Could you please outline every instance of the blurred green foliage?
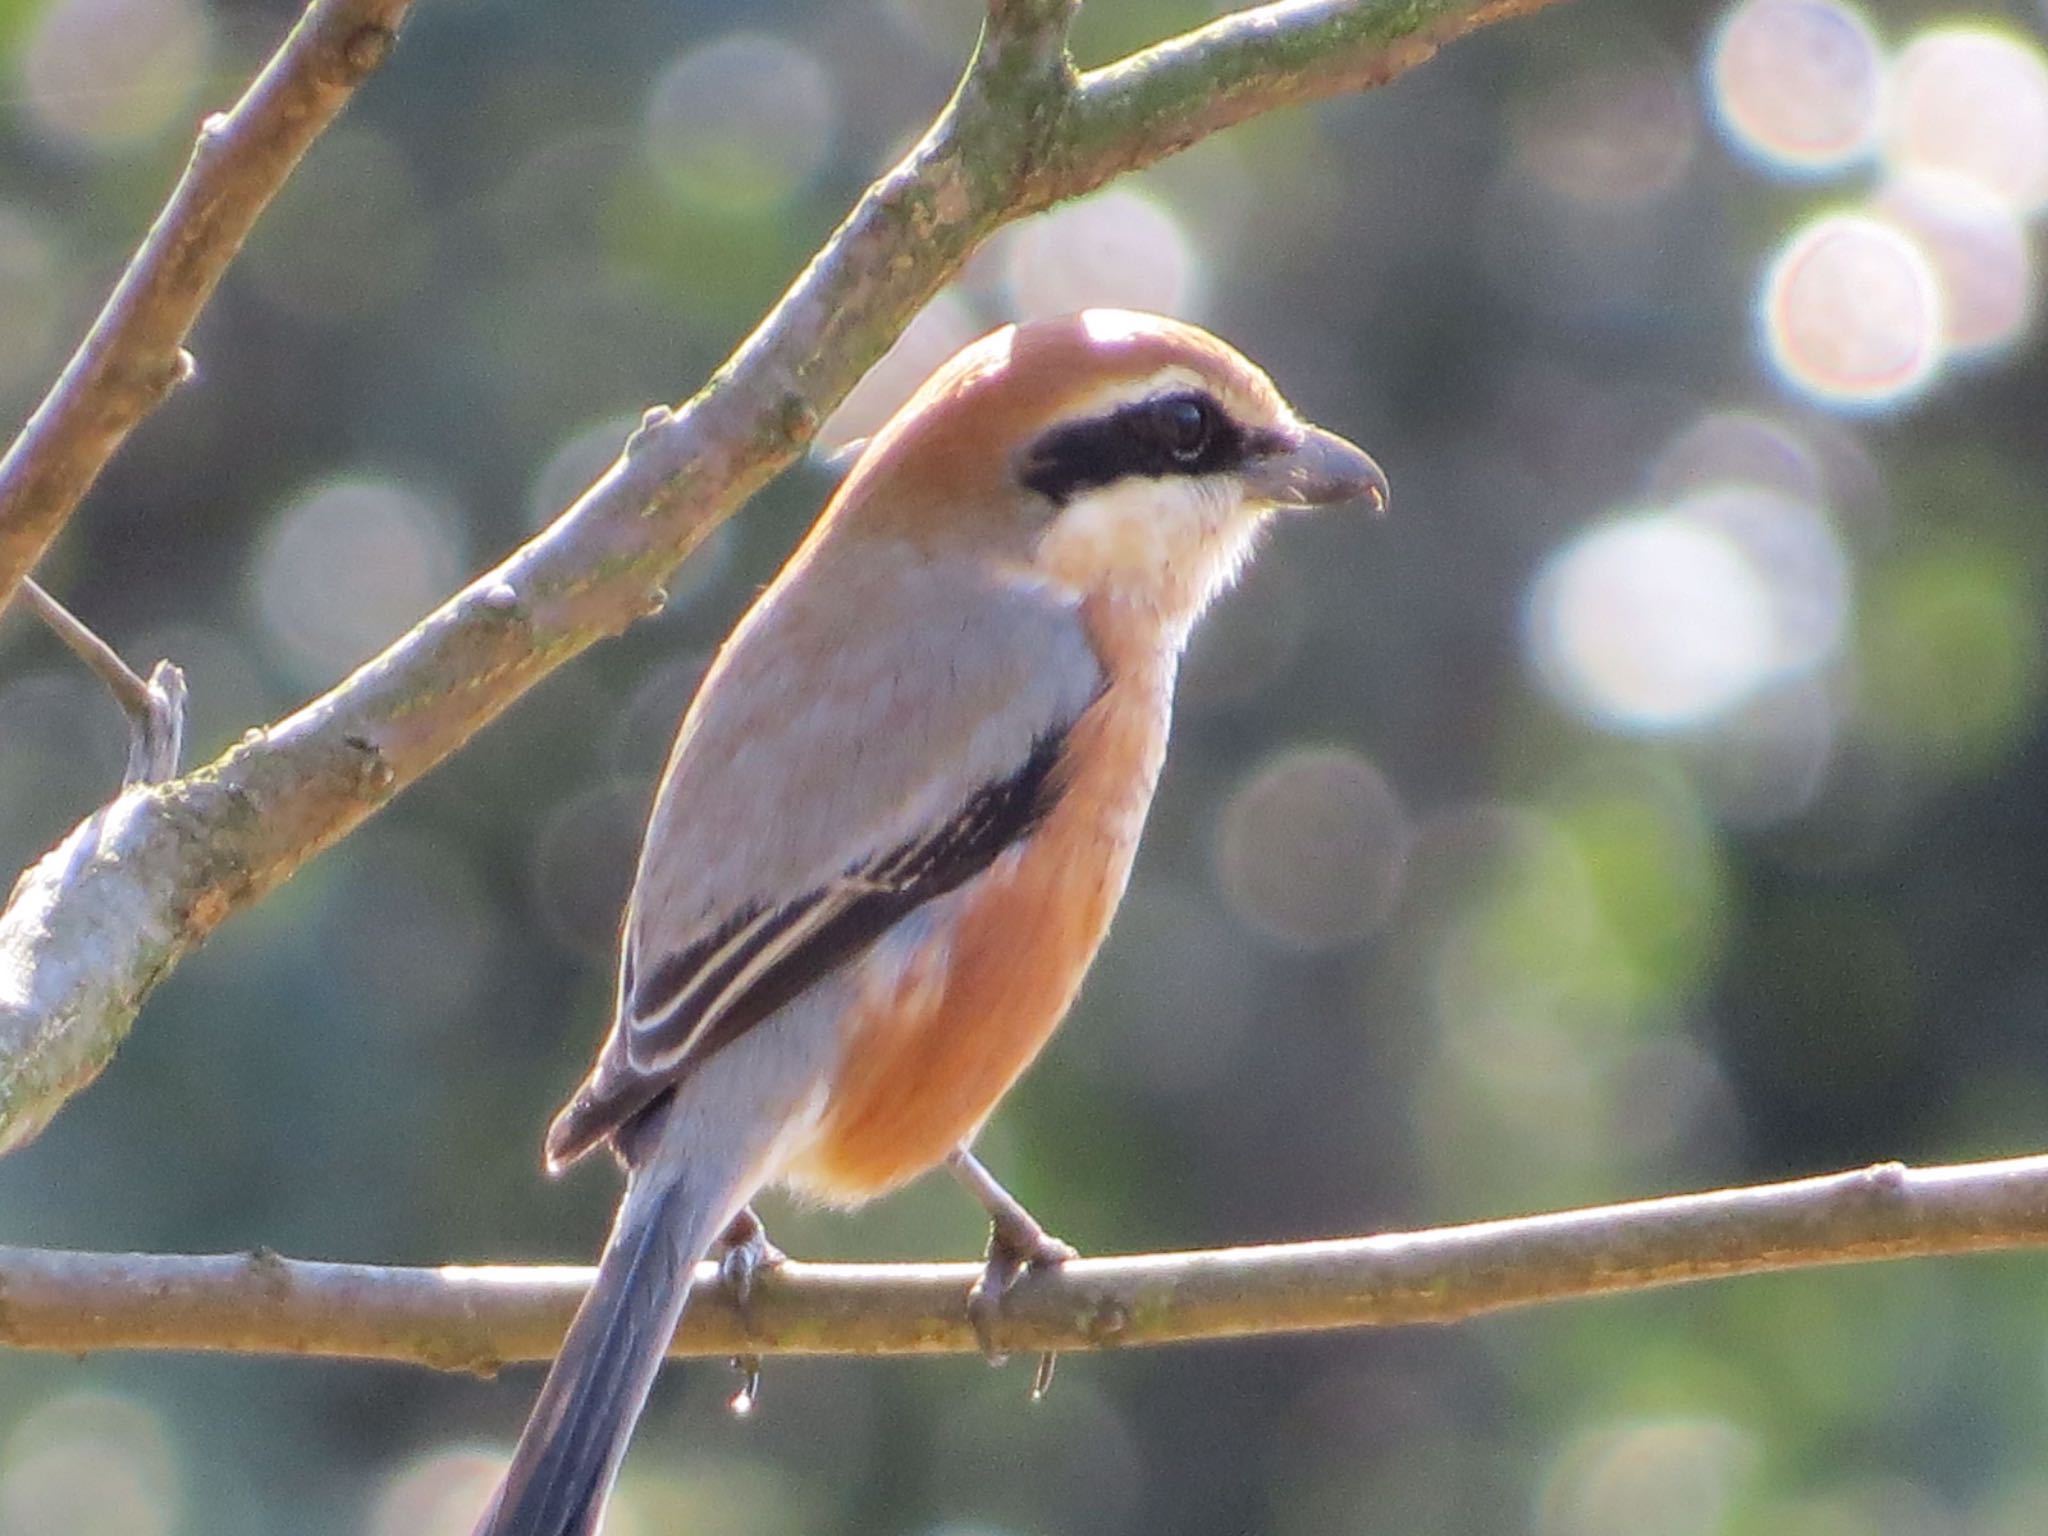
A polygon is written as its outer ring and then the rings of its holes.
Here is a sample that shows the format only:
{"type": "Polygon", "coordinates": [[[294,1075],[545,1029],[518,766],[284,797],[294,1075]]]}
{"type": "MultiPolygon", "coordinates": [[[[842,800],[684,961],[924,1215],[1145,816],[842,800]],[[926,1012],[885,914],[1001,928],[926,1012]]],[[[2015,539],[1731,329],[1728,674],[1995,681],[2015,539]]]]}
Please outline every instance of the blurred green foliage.
{"type": "MultiPolygon", "coordinates": [[[[1765,267],[1798,228],[1884,181],[1867,157],[1817,181],[1733,145],[1733,94],[1707,66],[1714,8],[1588,0],[1461,43],[1390,90],[1252,124],[980,258],[927,323],[941,341],[1040,304],[1109,300],[1182,310],[1240,343],[1309,413],[1371,446],[1395,479],[1394,517],[1286,525],[1194,646],[1174,754],[1126,911],[1070,1027],[990,1129],[987,1158],[1064,1236],[1093,1251],[1272,1240],[1433,1223],[1833,1167],[2033,1150],[2048,1114],[2048,736],[2043,732],[2044,366],[2026,332],[1874,410],[1787,383],[1759,335],[1765,267]]],[[[400,50],[281,197],[194,338],[200,376],[135,436],[46,565],[47,581],[138,662],[168,653],[191,674],[195,752],[205,755],[346,673],[448,583],[497,559],[598,469],[641,407],[691,391],[947,93],[980,9],[969,0],[544,5],[446,0],[417,10],[400,50]]],[[[1590,1303],[1448,1329],[1069,1359],[1047,1403],[975,1362],[776,1362],[750,1421],[718,1411],[735,1384],[712,1367],[670,1373],[636,1444],[614,1532],[1461,1536],[2018,1536],[2048,1528],[2048,1278],[2036,1257],[1798,1275],[1590,1303]]],[[[586,1258],[610,1213],[608,1170],[542,1179],[537,1139],[601,1031],[617,912],[652,775],[708,652],[815,513],[831,473],[787,475],[679,576],[669,612],[583,660],[180,970],[106,1076],[0,1172],[6,1240],[112,1249],[237,1249],[410,1262],[586,1258]]],[[[313,1362],[113,1358],[0,1360],[0,1533],[11,1536],[461,1533],[535,1385],[313,1362]]],[[[290,18],[275,0],[31,0],[0,11],[0,415],[30,410],[169,186],[198,113],[225,102],[290,18]]],[[[26,863],[112,788],[123,750],[112,713],[51,642],[15,613],[0,622],[0,870],[26,863]]],[[[771,1208],[777,1240],[806,1256],[967,1256],[981,1237],[966,1201],[932,1183],[852,1217],[771,1208]]],[[[1210,15],[1184,0],[1096,0],[1076,36],[1087,63],[1210,15]]],[[[1888,50],[1945,14],[1901,0],[1866,17],[1888,50]]],[[[2037,9],[1988,17],[2038,52],[2037,9]]]]}

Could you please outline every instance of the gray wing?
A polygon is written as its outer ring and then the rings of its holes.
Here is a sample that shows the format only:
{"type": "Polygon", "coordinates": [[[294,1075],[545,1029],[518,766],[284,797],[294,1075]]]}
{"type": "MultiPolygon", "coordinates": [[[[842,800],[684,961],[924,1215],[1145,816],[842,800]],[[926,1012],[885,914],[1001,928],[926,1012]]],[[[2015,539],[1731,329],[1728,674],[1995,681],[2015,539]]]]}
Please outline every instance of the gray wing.
{"type": "Polygon", "coordinates": [[[627,917],[617,1020],[589,1080],[549,1131],[549,1160],[559,1166],[618,1129],[704,1059],[857,958],[909,912],[964,883],[1033,830],[1059,795],[1066,735],[1102,688],[1103,674],[1075,609],[1041,587],[992,578],[982,565],[921,562],[872,578],[872,593],[838,591],[829,615],[810,606],[805,586],[772,588],[741,625],[689,710],[653,815],[627,917]],[[845,603],[866,597],[881,605],[860,647],[840,645],[845,603]]]}
{"type": "Polygon", "coordinates": [[[904,915],[964,884],[1036,828],[1064,788],[1060,765],[1070,721],[1048,728],[1013,774],[975,790],[945,822],[894,848],[869,857],[825,885],[778,906],[744,909],[719,929],[663,960],[645,976],[626,974],[629,1058],[642,1072],[662,1073],[714,1051],[865,950],[904,915]]]}

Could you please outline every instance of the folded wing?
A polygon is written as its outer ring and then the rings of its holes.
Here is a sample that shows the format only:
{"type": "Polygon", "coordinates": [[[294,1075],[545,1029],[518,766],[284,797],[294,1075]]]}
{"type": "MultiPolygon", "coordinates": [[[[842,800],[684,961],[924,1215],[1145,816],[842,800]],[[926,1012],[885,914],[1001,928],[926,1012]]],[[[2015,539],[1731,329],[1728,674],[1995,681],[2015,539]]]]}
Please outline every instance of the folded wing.
{"type": "Polygon", "coordinates": [[[1032,833],[1059,798],[1066,737],[1102,687],[1102,672],[1073,609],[1034,587],[993,581],[980,569],[921,565],[900,573],[873,601],[914,602],[923,622],[880,626],[889,638],[865,649],[806,644],[823,619],[770,592],[736,634],[692,704],[657,802],[627,916],[617,1018],[590,1077],[550,1128],[547,1157],[557,1167],[622,1129],[708,1057],[860,957],[909,912],[964,885],[1032,833]]]}

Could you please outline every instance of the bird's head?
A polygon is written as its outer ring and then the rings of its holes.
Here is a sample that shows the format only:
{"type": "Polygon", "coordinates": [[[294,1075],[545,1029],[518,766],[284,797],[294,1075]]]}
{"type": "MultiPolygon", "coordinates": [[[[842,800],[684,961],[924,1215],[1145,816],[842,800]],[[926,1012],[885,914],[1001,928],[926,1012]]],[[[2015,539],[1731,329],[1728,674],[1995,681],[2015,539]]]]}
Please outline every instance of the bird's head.
{"type": "Polygon", "coordinates": [[[964,550],[1001,559],[1084,597],[1098,595],[1144,605],[1172,626],[1184,627],[1240,567],[1259,528],[1273,512],[1361,499],[1380,511],[1389,499],[1386,478],[1370,457],[1344,439],[1301,420],[1262,371],[1232,348],[1198,327],[1148,314],[1094,309],[1076,315],[1005,327],[971,344],[938,369],[866,446],[826,520],[846,532],[906,539],[933,551],[964,550]]]}

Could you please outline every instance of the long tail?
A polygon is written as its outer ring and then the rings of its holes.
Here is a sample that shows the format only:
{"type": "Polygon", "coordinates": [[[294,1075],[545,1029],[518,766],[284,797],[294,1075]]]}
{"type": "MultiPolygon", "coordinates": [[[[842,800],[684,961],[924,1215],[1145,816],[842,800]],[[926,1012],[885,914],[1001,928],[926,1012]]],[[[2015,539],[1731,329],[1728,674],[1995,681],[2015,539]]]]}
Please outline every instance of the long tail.
{"type": "Polygon", "coordinates": [[[695,1265],[718,1234],[726,1192],[658,1163],[637,1176],[622,1202],[593,1285],[579,1309],[519,1441],[500,1490],[476,1529],[476,1536],[594,1536],[630,1438],[687,1299],[695,1265]]]}

